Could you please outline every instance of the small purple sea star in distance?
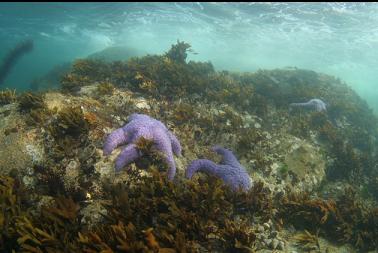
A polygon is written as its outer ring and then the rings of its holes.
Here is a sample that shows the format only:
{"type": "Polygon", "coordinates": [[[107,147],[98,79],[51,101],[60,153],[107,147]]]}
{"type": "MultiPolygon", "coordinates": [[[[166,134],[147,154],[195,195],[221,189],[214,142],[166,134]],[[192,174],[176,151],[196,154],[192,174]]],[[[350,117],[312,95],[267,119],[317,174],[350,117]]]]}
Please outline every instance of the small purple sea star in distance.
{"type": "Polygon", "coordinates": [[[292,103],[291,102],[290,107],[303,107],[312,108],[316,110],[317,112],[326,111],[326,106],[327,106],[325,102],[324,102],[320,99],[312,99],[307,102],[303,103],[292,103]]]}
{"type": "Polygon", "coordinates": [[[163,123],[147,115],[134,113],[128,117],[128,123],[122,127],[112,132],[106,139],[103,149],[104,154],[109,155],[117,146],[124,144],[128,144],[117,157],[115,165],[116,172],[118,172],[124,167],[142,156],[142,153],[138,149],[136,143],[141,137],[154,142],[154,148],[162,153],[169,169],[168,172],[168,179],[173,180],[176,172],[176,168],[173,153],[181,157],[181,146],[176,136],[170,131],[166,127],[163,123]]]}
{"type": "Polygon", "coordinates": [[[219,146],[215,146],[211,149],[222,156],[222,160],[220,164],[217,164],[207,159],[198,159],[191,162],[186,171],[186,178],[190,179],[197,172],[203,172],[214,175],[222,179],[226,185],[230,186],[234,190],[242,189],[244,191],[248,191],[252,186],[252,181],[250,177],[244,167],[239,163],[237,159],[231,151],[225,148],[219,146]]]}

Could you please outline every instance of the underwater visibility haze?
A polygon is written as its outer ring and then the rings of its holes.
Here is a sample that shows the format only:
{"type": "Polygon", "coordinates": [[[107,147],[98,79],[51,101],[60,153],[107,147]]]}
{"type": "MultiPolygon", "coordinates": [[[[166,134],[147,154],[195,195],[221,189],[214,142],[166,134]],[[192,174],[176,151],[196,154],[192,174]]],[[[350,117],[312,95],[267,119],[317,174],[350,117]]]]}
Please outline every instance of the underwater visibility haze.
{"type": "Polygon", "coordinates": [[[267,69],[286,67],[295,67],[317,71],[337,76],[350,85],[377,111],[378,91],[376,87],[377,74],[375,69],[378,63],[378,53],[376,49],[378,42],[378,4],[374,3],[1,3],[0,15],[1,58],[17,43],[28,38],[35,42],[34,52],[21,60],[7,80],[7,86],[26,89],[33,78],[43,75],[55,65],[71,61],[76,58],[84,57],[110,47],[126,47],[134,50],[136,55],[147,53],[161,53],[178,39],[189,42],[198,54],[189,54],[189,59],[206,61],[210,60],[218,70],[254,71],[260,68],[267,69]]]}
{"type": "Polygon", "coordinates": [[[378,73],[378,3],[162,3],[86,3],[0,3],[0,231],[0,252],[161,252],[378,252],[378,73]]]}

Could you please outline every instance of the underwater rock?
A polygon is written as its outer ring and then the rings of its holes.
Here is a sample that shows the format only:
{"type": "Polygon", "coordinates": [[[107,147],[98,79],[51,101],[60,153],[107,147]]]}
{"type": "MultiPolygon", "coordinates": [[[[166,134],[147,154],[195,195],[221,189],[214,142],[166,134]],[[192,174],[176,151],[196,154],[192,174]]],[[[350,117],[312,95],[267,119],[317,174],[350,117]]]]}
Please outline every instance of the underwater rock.
{"type": "Polygon", "coordinates": [[[113,93],[112,95],[108,95],[99,97],[98,99],[104,107],[108,108],[114,108],[111,113],[111,117],[115,118],[119,118],[119,120],[111,122],[114,124],[120,124],[127,120],[128,115],[137,111],[137,108],[134,101],[135,100],[133,92],[126,90],[122,90],[116,89],[113,93]]]}
{"type": "Polygon", "coordinates": [[[36,204],[36,208],[35,212],[38,213],[40,213],[43,207],[45,207],[53,205],[54,201],[54,198],[51,196],[45,195],[41,195],[39,196],[39,200],[36,204]]]}
{"type": "Polygon", "coordinates": [[[278,247],[279,243],[280,242],[276,239],[273,239],[271,245],[270,246],[274,249],[276,249],[278,247]]]}
{"type": "Polygon", "coordinates": [[[282,147],[286,148],[287,152],[284,158],[284,165],[287,169],[288,173],[293,185],[296,189],[305,190],[310,190],[319,185],[325,176],[326,165],[326,161],[321,152],[320,148],[313,145],[307,141],[303,140],[294,137],[292,138],[288,138],[282,143],[282,147]]]}
{"type": "MultiPolygon", "coordinates": [[[[13,112],[17,110],[17,105],[13,103],[13,104],[0,105],[0,115],[1,115],[0,119],[1,121],[5,121],[7,120],[7,116],[13,112]]],[[[6,123],[1,124],[3,125],[6,123]]]]}
{"type": "Polygon", "coordinates": [[[272,222],[271,218],[268,221],[263,223],[263,225],[259,224],[253,224],[253,227],[255,227],[255,231],[256,237],[259,240],[256,240],[256,248],[259,249],[255,252],[270,252],[273,250],[285,250],[286,241],[280,237],[281,232],[276,231],[276,222],[272,222]]]}
{"type": "Polygon", "coordinates": [[[88,226],[89,229],[92,229],[99,225],[103,221],[104,217],[107,213],[107,211],[103,206],[103,201],[99,200],[95,200],[91,202],[85,207],[80,210],[80,215],[82,216],[81,221],[82,224],[88,226]]]}
{"type": "Polygon", "coordinates": [[[97,59],[102,60],[107,62],[118,61],[125,61],[132,57],[141,56],[145,55],[148,53],[144,51],[143,50],[125,46],[111,46],[113,47],[108,47],[98,52],[96,52],[92,54],[87,57],[89,59],[97,59]]]}
{"type": "Polygon", "coordinates": [[[36,133],[35,129],[28,130],[25,122],[17,110],[17,105],[8,105],[9,113],[7,117],[0,117],[0,170],[2,174],[7,174],[11,171],[14,170],[23,175],[25,168],[34,166],[33,165],[42,163],[45,155],[43,146],[41,145],[42,141],[40,136],[36,133]]]}
{"type": "Polygon", "coordinates": [[[64,185],[66,190],[69,191],[74,191],[80,187],[79,179],[80,171],[80,164],[79,162],[74,160],[70,160],[67,165],[65,169],[65,173],[63,177],[64,185]]]}
{"type": "MultiPolygon", "coordinates": [[[[303,231],[301,232],[295,230],[293,231],[284,231],[286,235],[284,235],[290,239],[286,243],[286,252],[294,253],[307,252],[328,252],[347,253],[368,252],[366,251],[357,251],[349,244],[344,244],[334,243],[320,236],[313,238],[304,238],[304,241],[299,241],[296,239],[299,236],[304,234],[303,231]]],[[[372,251],[375,252],[377,251],[372,251]]]]}
{"type": "Polygon", "coordinates": [[[139,98],[135,100],[135,106],[139,109],[143,109],[150,110],[151,108],[147,101],[145,101],[147,100],[143,98],[139,98]]]}
{"type": "Polygon", "coordinates": [[[29,143],[25,145],[26,152],[31,158],[33,164],[41,164],[44,158],[44,151],[40,145],[37,146],[35,143],[29,143]]]}
{"type": "MultiPolygon", "coordinates": [[[[299,208],[294,220],[301,224],[313,212],[320,219],[328,212],[327,221],[317,226],[328,226],[328,219],[333,222],[333,205],[325,206],[326,200],[310,201],[313,209],[306,209],[309,204],[297,202],[287,209],[275,202],[288,196],[290,185],[301,196],[303,190],[315,190],[313,195],[336,198],[344,191],[339,182],[331,184],[324,180],[327,161],[334,152],[326,141],[318,139],[318,130],[308,122],[316,122],[322,128],[320,113],[290,115],[287,111],[287,104],[297,98],[323,97],[332,104],[326,113],[335,118],[336,126],[332,130],[353,147],[367,139],[359,136],[374,133],[372,120],[367,122],[368,109],[357,99],[348,100],[355,94],[350,92],[344,97],[345,87],[340,85],[337,89],[327,83],[333,81],[326,77],[318,86],[317,74],[297,71],[266,71],[266,81],[257,73],[236,76],[231,74],[204,70],[205,65],[186,63],[185,47],[166,56],[135,59],[127,64],[106,65],[88,61],[77,62],[76,69],[81,76],[74,76],[71,83],[76,96],[49,91],[45,93],[44,101],[49,112],[40,125],[28,125],[18,111],[10,92],[4,93],[4,106],[0,106],[0,168],[5,175],[11,171],[20,174],[18,179],[36,198],[27,202],[29,208],[41,209],[40,205],[50,205],[59,193],[73,198],[80,203],[68,202],[74,211],[80,207],[80,216],[69,224],[64,217],[58,221],[64,225],[52,231],[53,235],[69,235],[69,244],[57,245],[65,240],[59,238],[53,242],[43,239],[43,251],[64,251],[53,247],[70,247],[84,242],[87,251],[108,248],[115,251],[119,250],[119,240],[111,233],[133,227],[128,222],[134,226],[129,232],[144,244],[145,239],[141,231],[149,227],[154,227],[155,240],[168,252],[180,251],[182,245],[197,244],[208,248],[209,239],[216,241],[218,248],[211,248],[212,252],[237,252],[256,246],[259,252],[271,252],[276,249],[288,252],[302,252],[291,242],[291,236],[295,231],[285,234],[291,221],[280,221],[275,215],[284,209],[283,217],[287,217],[291,209],[299,208]],[[183,180],[182,170],[176,172],[177,184],[166,184],[166,178],[158,173],[166,168],[150,150],[152,142],[143,137],[130,144],[139,158],[127,168],[127,173],[115,174],[114,162],[123,150],[112,147],[102,148],[105,135],[120,137],[112,133],[113,127],[123,124],[129,115],[135,112],[144,113],[163,120],[165,125],[164,131],[169,128],[176,134],[185,153],[173,161],[177,169],[188,167],[194,159],[206,157],[211,161],[219,161],[219,156],[206,148],[213,143],[222,143],[235,150],[241,166],[252,171],[243,171],[242,181],[249,176],[256,182],[249,191],[235,193],[216,178],[204,176],[192,181],[183,180]],[[63,110],[80,107],[79,118],[88,121],[83,141],[78,145],[60,143],[64,150],[73,151],[69,156],[61,150],[52,148],[56,144],[47,127],[56,123],[67,129],[67,121],[57,120],[63,110]],[[292,135],[292,121],[302,121],[302,129],[306,134],[299,138],[292,135]],[[145,82],[155,85],[150,91],[135,88],[145,82]],[[80,231],[79,243],[76,238],[82,225],[98,231],[80,231]],[[239,217],[246,220],[246,228],[236,226],[239,217]],[[233,222],[232,226],[224,227],[226,218],[233,222]],[[219,96],[215,101],[211,95],[215,89],[219,96]],[[183,229],[179,237],[170,231],[183,229]],[[100,76],[96,72],[100,66],[105,72],[100,76]],[[247,90],[240,86],[240,81],[250,86],[247,90]],[[321,192],[317,188],[321,182],[326,183],[321,192]],[[104,91],[98,92],[98,87],[104,83],[104,91]],[[263,219],[256,218],[256,213],[263,213],[263,219]],[[167,92],[165,97],[154,89],[167,92]],[[355,137],[350,139],[347,132],[352,132],[355,137]],[[108,213],[104,213],[103,202],[107,207],[108,213]],[[76,86],[76,81],[82,81],[82,85],[76,86]],[[249,102],[241,106],[246,97],[249,102]],[[102,215],[107,215],[105,223],[102,219],[102,215]],[[96,241],[98,235],[102,242],[96,241]]],[[[344,214],[346,222],[342,224],[343,233],[359,243],[364,239],[369,249],[375,247],[374,242],[376,227],[369,226],[374,214],[357,219],[360,208],[344,214]]],[[[45,232],[51,228],[44,220],[32,226],[40,228],[45,232]]],[[[359,162],[375,162],[366,151],[359,162]]],[[[326,246],[321,249],[337,252],[341,248],[326,246]]],[[[64,206],[57,209],[58,213],[71,214],[64,206]]],[[[16,243],[21,237],[11,234],[11,239],[16,243]]],[[[329,230],[321,229],[324,236],[329,230]]],[[[26,245],[35,243],[28,239],[26,245]]],[[[171,154],[175,151],[171,143],[171,154]]],[[[74,118],[67,114],[66,119],[74,118]]],[[[120,140],[128,139],[121,135],[120,140]]],[[[247,181],[245,189],[250,187],[247,181]]]]}
{"type": "Polygon", "coordinates": [[[101,84],[97,82],[93,84],[80,87],[80,89],[77,93],[77,95],[82,96],[86,96],[91,97],[95,95],[97,91],[98,87],[101,84]]]}
{"type": "Polygon", "coordinates": [[[45,98],[44,100],[47,108],[50,110],[60,111],[61,109],[66,107],[71,101],[68,97],[68,96],[61,94],[63,93],[57,92],[49,92],[45,94],[45,98]]]}
{"type": "MultiPolygon", "coordinates": [[[[94,165],[95,172],[99,175],[99,182],[107,184],[107,183],[112,182],[121,182],[125,181],[129,179],[129,177],[128,173],[125,173],[117,174],[114,169],[114,160],[116,160],[117,156],[120,154],[121,150],[114,150],[111,155],[105,156],[103,154],[103,150],[99,148],[96,152],[98,153],[100,157],[103,157],[97,161],[94,165]]],[[[134,164],[131,164],[132,168],[134,164]]],[[[140,172],[142,172],[141,169],[140,172]]]]}
{"type": "Polygon", "coordinates": [[[22,174],[26,174],[22,177],[22,181],[26,188],[26,189],[31,190],[33,189],[36,183],[36,178],[34,176],[34,172],[32,168],[28,167],[22,172],[22,174]]]}

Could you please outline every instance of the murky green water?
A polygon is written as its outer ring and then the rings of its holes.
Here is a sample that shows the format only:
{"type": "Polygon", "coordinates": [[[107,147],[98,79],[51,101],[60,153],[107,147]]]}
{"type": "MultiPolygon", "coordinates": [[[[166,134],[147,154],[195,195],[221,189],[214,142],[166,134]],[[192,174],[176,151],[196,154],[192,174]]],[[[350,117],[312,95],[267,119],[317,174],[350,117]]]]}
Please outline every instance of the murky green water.
{"type": "Polygon", "coordinates": [[[21,59],[10,74],[3,86],[27,89],[32,80],[44,74],[55,65],[71,61],[75,58],[86,56],[112,46],[118,46],[136,49],[141,53],[161,53],[178,39],[189,42],[198,54],[189,56],[190,59],[206,61],[210,60],[217,69],[252,71],[261,68],[273,68],[289,66],[314,70],[338,76],[349,84],[377,111],[378,92],[376,88],[378,55],[378,29],[376,25],[378,21],[378,5],[374,3],[245,3],[238,4],[228,3],[72,3],[0,3],[0,58],[20,40],[33,39],[35,46],[34,51],[21,59]]]}

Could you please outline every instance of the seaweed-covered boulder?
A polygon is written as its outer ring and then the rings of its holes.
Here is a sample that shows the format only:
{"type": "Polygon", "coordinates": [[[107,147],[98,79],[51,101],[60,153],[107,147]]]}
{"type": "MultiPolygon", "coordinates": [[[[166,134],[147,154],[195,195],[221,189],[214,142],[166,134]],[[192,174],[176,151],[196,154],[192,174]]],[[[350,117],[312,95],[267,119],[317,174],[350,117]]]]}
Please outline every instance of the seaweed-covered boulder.
{"type": "Polygon", "coordinates": [[[262,151],[269,158],[265,162],[265,167],[253,171],[253,176],[267,183],[271,189],[277,192],[284,192],[286,187],[292,187],[296,191],[310,191],[317,188],[325,178],[327,166],[327,159],[324,153],[323,147],[311,140],[303,139],[294,136],[281,129],[282,130],[271,134],[270,138],[263,141],[266,146],[262,151]]]}
{"type": "Polygon", "coordinates": [[[325,176],[326,166],[326,161],[321,151],[320,147],[317,147],[309,142],[305,140],[294,137],[285,140],[285,142],[281,144],[287,151],[284,157],[283,165],[280,168],[283,173],[287,172],[287,177],[293,186],[299,190],[310,190],[319,185],[319,183],[323,180],[325,176]]]}
{"type": "Polygon", "coordinates": [[[41,144],[41,140],[36,133],[35,129],[28,129],[22,117],[17,110],[17,104],[11,104],[0,107],[0,170],[2,174],[8,174],[14,170],[22,173],[27,167],[31,168],[34,164],[38,164],[42,162],[44,158],[44,150],[41,144]]]}

